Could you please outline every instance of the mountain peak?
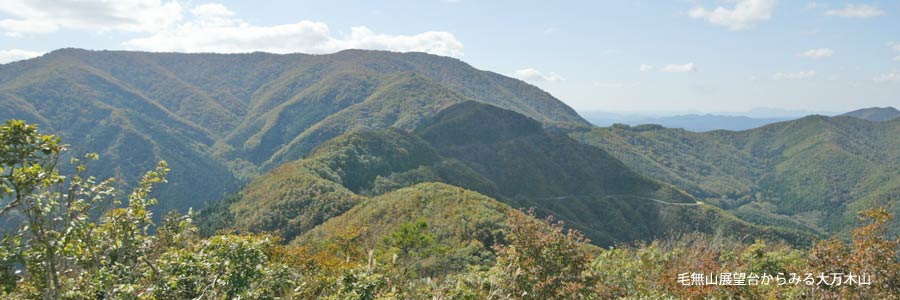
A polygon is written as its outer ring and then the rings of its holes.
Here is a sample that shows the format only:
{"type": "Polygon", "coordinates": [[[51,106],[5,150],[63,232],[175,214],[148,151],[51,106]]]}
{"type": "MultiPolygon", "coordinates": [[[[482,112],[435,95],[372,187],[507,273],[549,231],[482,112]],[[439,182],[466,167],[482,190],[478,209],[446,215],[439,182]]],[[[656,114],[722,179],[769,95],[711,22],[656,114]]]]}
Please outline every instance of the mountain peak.
{"type": "Polygon", "coordinates": [[[893,107],[872,107],[870,108],[866,108],[853,111],[840,115],[843,116],[847,116],[856,118],[863,119],[875,122],[880,122],[889,121],[894,119],[900,117],[900,110],[893,107]]]}
{"type": "Polygon", "coordinates": [[[507,140],[517,137],[542,132],[542,125],[537,121],[521,114],[491,105],[472,101],[466,101],[446,108],[437,113],[427,124],[416,132],[431,143],[444,144],[458,144],[489,143],[507,140]]]}

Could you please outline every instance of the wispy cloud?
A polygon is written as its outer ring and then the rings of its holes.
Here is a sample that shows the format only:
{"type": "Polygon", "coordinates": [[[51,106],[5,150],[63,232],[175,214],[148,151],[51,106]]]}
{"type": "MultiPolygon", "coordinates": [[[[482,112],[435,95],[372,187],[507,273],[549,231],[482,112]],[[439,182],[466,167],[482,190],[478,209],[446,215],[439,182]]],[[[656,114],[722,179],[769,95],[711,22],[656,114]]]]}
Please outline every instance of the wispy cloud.
{"type": "Polygon", "coordinates": [[[120,0],[114,1],[92,0],[51,2],[46,1],[9,0],[0,2],[0,11],[11,17],[0,20],[0,32],[10,36],[17,36],[55,32],[64,29],[96,32],[119,31],[139,34],[121,43],[124,47],[130,50],[228,53],[262,51],[277,53],[329,53],[352,48],[398,51],[416,51],[448,56],[462,56],[463,45],[452,33],[441,31],[429,31],[407,35],[395,35],[376,32],[364,26],[352,27],[347,35],[334,35],[326,23],[308,20],[285,24],[265,25],[252,24],[236,17],[236,13],[224,5],[215,3],[190,6],[183,6],[177,1],[164,2],[159,0],[120,0]]]}
{"type": "Polygon", "coordinates": [[[462,56],[463,45],[451,32],[431,31],[410,35],[394,35],[377,33],[364,26],[353,27],[348,35],[338,36],[332,34],[327,24],[320,22],[306,20],[294,23],[268,26],[255,25],[234,17],[234,13],[222,4],[204,4],[190,9],[191,20],[180,23],[176,26],[155,32],[149,36],[131,39],[123,43],[125,47],[139,50],[193,52],[217,52],[228,53],[261,51],[277,53],[301,52],[306,53],[329,53],[351,48],[399,51],[416,51],[448,56],[462,56]]]}
{"type": "Polygon", "coordinates": [[[512,75],[524,81],[533,82],[555,82],[565,80],[561,76],[553,72],[544,73],[532,68],[525,68],[518,70],[514,71],[512,75]]]}
{"type": "Polygon", "coordinates": [[[803,71],[799,72],[789,73],[784,73],[780,72],[773,75],[772,78],[774,80],[794,80],[809,79],[814,77],[817,75],[815,71],[803,71]]]}
{"type": "Polygon", "coordinates": [[[0,19],[0,31],[10,36],[19,36],[27,34],[55,32],[63,28],[97,31],[155,32],[176,24],[181,21],[183,8],[177,1],[164,2],[157,0],[81,1],[45,1],[8,0],[0,2],[0,12],[6,13],[10,18],[0,19]]]}
{"type": "Polygon", "coordinates": [[[641,72],[645,72],[652,71],[654,68],[654,66],[647,64],[643,64],[641,65],[640,65],[639,69],[641,72]]]}
{"type": "Polygon", "coordinates": [[[892,60],[900,62],[900,43],[891,42],[887,44],[892,50],[898,53],[898,56],[894,57],[894,59],[892,60]]]}
{"type": "Polygon", "coordinates": [[[802,52],[798,54],[799,56],[808,58],[813,59],[817,59],[831,57],[834,53],[835,52],[831,49],[827,48],[821,48],[817,49],[813,49],[802,52]]]}
{"type": "Polygon", "coordinates": [[[16,61],[23,60],[39,56],[43,54],[43,52],[23,50],[19,49],[8,49],[6,50],[0,50],[0,64],[4,64],[16,61]]]}
{"type": "Polygon", "coordinates": [[[214,3],[209,3],[196,6],[191,9],[191,13],[199,18],[207,19],[226,18],[233,17],[235,13],[222,4],[214,3]]]}
{"type": "Polygon", "coordinates": [[[869,18],[881,16],[886,13],[882,10],[873,6],[865,4],[861,5],[849,4],[842,9],[833,9],[825,11],[825,15],[830,16],[836,16],[846,18],[869,18]]]}
{"type": "Polygon", "coordinates": [[[692,72],[696,71],[696,67],[694,63],[688,63],[686,64],[669,64],[662,68],[662,71],[667,72],[692,72]]]}
{"type": "Polygon", "coordinates": [[[369,28],[361,26],[351,28],[350,34],[345,36],[333,36],[327,24],[313,21],[303,21],[295,23],[271,26],[258,26],[239,21],[230,21],[221,23],[192,23],[182,24],[175,30],[159,32],[147,37],[128,40],[123,45],[131,49],[156,51],[205,52],[228,53],[262,51],[277,53],[301,52],[306,53],[329,53],[351,48],[402,51],[417,51],[449,56],[462,56],[463,45],[452,33],[432,31],[411,35],[392,35],[375,33],[369,28]]]}
{"type": "Polygon", "coordinates": [[[724,26],[733,31],[750,28],[754,23],[770,19],[773,12],[777,5],[778,0],[738,0],[733,8],[718,7],[712,10],[699,6],[692,9],[688,12],[689,16],[696,19],[703,19],[713,24],[724,26]]]}
{"type": "Polygon", "coordinates": [[[879,83],[900,82],[900,73],[895,72],[891,72],[893,73],[883,74],[878,76],[874,78],[873,77],[873,81],[879,83]]]}

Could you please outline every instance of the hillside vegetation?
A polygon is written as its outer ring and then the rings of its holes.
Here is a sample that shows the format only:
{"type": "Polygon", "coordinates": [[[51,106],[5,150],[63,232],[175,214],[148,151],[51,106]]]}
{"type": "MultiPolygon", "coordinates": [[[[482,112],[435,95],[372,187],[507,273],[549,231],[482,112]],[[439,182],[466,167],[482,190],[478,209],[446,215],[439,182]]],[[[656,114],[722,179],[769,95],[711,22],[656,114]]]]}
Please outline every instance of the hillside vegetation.
{"type": "Polygon", "coordinates": [[[807,250],[761,240],[752,242],[715,235],[691,234],[649,242],[605,248],[590,246],[584,235],[549,217],[541,220],[531,211],[516,210],[478,193],[440,183],[422,183],[365,199],[340,216],[330,219],[287,246],[270,233],[220,233],[207,237],[198,235],[193,216],[170,213],[155,225],[151,207],[159,201],[151,195],[159,185],[167,182],[168,164],[163,161],[146,173],[124,202],[112,181],[83,176],[89,171],[85,161],[96,161],[100,157],[92,152],[72,160],[74,173],[63,172],[57,163],[66,149],[57,137],[41,134],[37,127],[17,120],[0,124],[0,174],[0,197],[5,203],[0,218],[16,227],[0,241],[0,296],[4,299],[362,299],[491,299],[495,300],[592,299],[900,299],[900,263],[897,259],[898,241],[886,236],[891,215],[882,207],[859,212],[859,226],[852,230],[851,244],[836,238],[820,241],[807,250]]]}
{"type": "MultiPolygon", "coordinates": [[[[405,201],[395,200],[397,190],[423,183],[440,182],[475,191],[516,208],[535,208],[539,215],[553,215],[573,228],[581,230],[598,245],[611,245],[617,242],[649,239],[671,233],[697,231],[713,233],[719,231],[809,244],[815,236],[809,231],[786,230],[752,225],[727,214],[720,209],[696,203],[691,196],[666,184],[648,179],[628,169],[623,163],[597,148],[581,144],[561,133],[548,132],[536,121],[518,113],[475,102],[466,102],[444,109],[413,133],[395,129],[347,133],[321,145],[307,158],[287,163],[257,178],[241,191],[236,198],[217,203],[201,212],[200,223],[207,235],[221,228],[232,227],[254,231],[281,232],[289,241],[323,223],[334,222],[352,227],[361,222],[376,222],[385,217],[394,218],[400,215],[354,212],[359,205],[385,206],[382,202],[395,201],[399,209],[408,209],[427,219],[434,213],[405,201]]],[[[430,201],[453,201],[434,193],[430,201]]],[[[315,229],[335,233],[335,224],[326,229],[315,229]]]]}
{"type": "Polygon", "coordinates": [[[900,117],[900,111],[893,107],[871,107],[873,108],[868,108],[856,110],[848,113],[842,114],[842,116],[848,116],[867,120],[876,122],[880,122],[889,121],[900,117]]]}
{"type": "Polygon", "coordinates": [[[459,60],[421,53],[396,53],[377,51],[349,50],[327,55],[249,53],[245,54],[191,54],[61,49],[37,58],[0,66],[0,119],[20,119],[41,125],[43,129],[65,138],[76,152],[97,152],[107,158],[94,167],[97,176],[121,178],[120,183],[131,187],[142,175],[137,171],[152,168],[158,160],[167,160],[172,166],[171,178],[175,184],[162,187],[159,210],[199,208],[207,201],[219,199],[226,193],[236,191],[242,183],[285,162],[303,157],[320,144],[345,132],[386,128],[415,129],[423,119],[452,104],[474,100],[514,110],[547,124],[587,124],[571,108],[536,87],[495,73],[478,70],[459,60]]]}
{"type": "MultiPolygon", "coordinates": [[[[824,233],[839,233],[846,237],[855,219],[855,213],[863,208],[890,204],[894,213],[900,211],[900,206],[895,204],[900,198],[900,120],[874,122],[847,116],[832,117],[810,116],[798,120],[778,123],[747,131],[718,131],[698,133],[652,126],[616,126],[571,134],[574,138],[605,150],[639,172],[682,188],[706,202],[723,208],[746,220],[756,223],[801,228],[805,227],[824,233]]],[[[893,226],[892,232],[897,233],[898,226],[893,226]]]]}

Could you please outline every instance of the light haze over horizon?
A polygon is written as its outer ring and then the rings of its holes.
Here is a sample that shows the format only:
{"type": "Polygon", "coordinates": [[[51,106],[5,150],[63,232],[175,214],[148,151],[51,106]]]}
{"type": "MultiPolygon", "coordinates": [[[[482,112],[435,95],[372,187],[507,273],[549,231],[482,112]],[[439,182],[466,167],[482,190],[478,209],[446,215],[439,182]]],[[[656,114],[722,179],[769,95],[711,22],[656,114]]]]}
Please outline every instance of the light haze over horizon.
{"type": "Polygon", "coordinates": [[[351,48],[425,52],[459,58],[477,68],[516,77],[543,88],[579,111],[702,113],[741,112],[762,107],[804,111],[838,113],[868,107],[900,107],[900,1],[673,0],[664,2],[647,0],[588,2],[494,1],[488,2],[467,0],[393,1],[377,4],[359,1],[268,1],[265,6],[252,1],[176,1],[172,0],[76,1],[44,1],[10,0],[0,3],[0,63],[24,59],[64,47],[119,50],[234,53],[260,51],[279,53],[330,53],[351,48]]]}

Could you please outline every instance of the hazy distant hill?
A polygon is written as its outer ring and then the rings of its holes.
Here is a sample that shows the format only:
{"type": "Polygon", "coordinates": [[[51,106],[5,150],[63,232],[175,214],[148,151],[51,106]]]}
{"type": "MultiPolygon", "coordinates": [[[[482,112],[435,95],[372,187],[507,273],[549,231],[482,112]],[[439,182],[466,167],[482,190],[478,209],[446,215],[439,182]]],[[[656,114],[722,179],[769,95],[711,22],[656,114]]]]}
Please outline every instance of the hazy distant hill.
{"type": "Polygon", "coordinates": [[[587,112],[582,115],[594,125],[604,127],[616,124],[623,124],[633,126],[645,124],[655,124],[670,128],[680,128],[691,131],[698,132],[702,132],[716,130],[730,130],[734,131],[745,130],[760,127],[769,124],[794,119],[796,119],[791,117],[777,117],[757,118],[744,116],[740,116],[709,114],[689,114],[666,116],[636,115],[627,115],[611,113],[593,112],[587,112]]]}
{"type": "Polygon", "coordinates": [[[878,107],[871,107],[873,108],[868,108],[857,110],[843,114],[843,116],[848,116],[867,120],[871,121],[880,122],[892,120],[900,117],[900,111],[893,107],[886,107],[882,108],[878,107]]]}
{"type": "Polygon", "coordinates": [[[857,211],[871,206],[891,203],[894,213],[900,212],[900,119],[884,122],[875,122],[849,117],[808,116],[797,120],[777,123],[746,131],[717,131],[698,133],[655,126],[619,126],[596,128],[589,132],[573,134],[575,138],[603,149],[640,173],[677,185],[705,201],[726,208],[742,218],[762,224],[813,228],[822,232],[847,232],[848,227],[855,224],[857,211]]]}
{"type": "Polygon", "coordinates": [[[423,119],[452,104],[471,100],[483,102],[514,110],[546,124],[587,124],[570,108],[544,91],[521,81],[490,72],[478,70],[456,59],[426,54],[352,50],[326,55],[252,53],[248,54],[185,54],[63,49],[32,59],[0,66],[0,119],[18,118],[42,125],[45,131],[61,135],[77,152],[97,151],[104,157],[103,164],[95,167],[101,176],[118,176],[130,184],[159,160],[167,160],[172,168],[171,183],[162,189],[160,209],[199,207],[206,201],[221,198],[224,193],[236,190],[242,179],[303,156],[323,142],[349,131],[395,127],[407,130],[415,129],[423,119]]]}

